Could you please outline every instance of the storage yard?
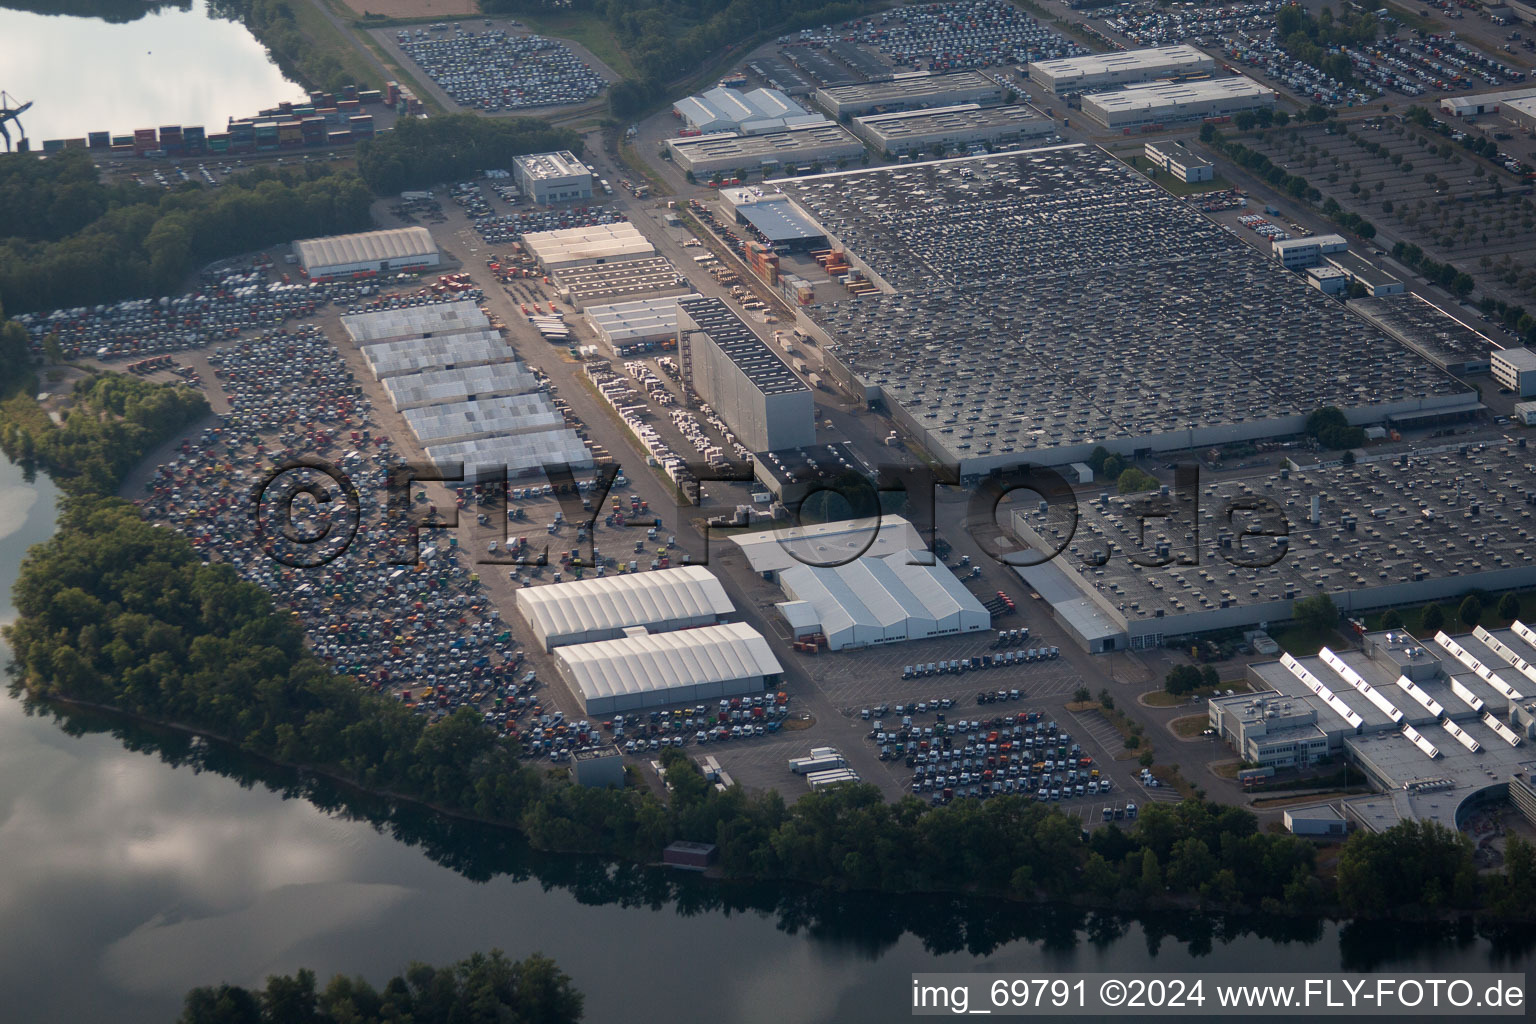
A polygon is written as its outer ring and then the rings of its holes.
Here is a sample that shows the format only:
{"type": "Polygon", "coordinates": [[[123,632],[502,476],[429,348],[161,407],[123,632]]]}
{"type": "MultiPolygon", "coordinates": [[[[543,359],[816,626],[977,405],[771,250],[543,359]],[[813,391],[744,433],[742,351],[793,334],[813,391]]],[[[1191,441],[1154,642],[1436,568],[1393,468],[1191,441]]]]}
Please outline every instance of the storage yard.
{"type": "Polygon", "coordinates": [[[456,21],[426,26],[410,26],[396,30],[375,30],[380,39],[392,42],[453,104],[489,113],[578,105],[597,98],[610,82],[588,59],[578,56],[566,42],[493,26],[481,28],[475,21],[456,21]]]}
{"type": "Polygon", "coordinates": [[[774,182],[830,231],[833,245],[857,255],[897,292],[806,308],[803,318],[828,347],[828,371],[858,395],[883,403],[902,427],[928,450],[971,475],[1027,459],[1053,465],[1081,459],[1097,444],[1125,452],[1183,448],[1294,434],[1309,411],[1330,403],[1378,419],[1401,413],[1474,408],[1475,393],[1407,350],[1387,364],[1379,354],[1392,341],[1362,321],[1340,316],[1325,297],[1120,163],[1084,146],[1062,147],[774,182]],[[1159,392],[1150,394],[1133,385],[1150,365],[1160,368],[1159,392]],[[958,389],[950,368],[959,363],[979,370],[958,389]]]}

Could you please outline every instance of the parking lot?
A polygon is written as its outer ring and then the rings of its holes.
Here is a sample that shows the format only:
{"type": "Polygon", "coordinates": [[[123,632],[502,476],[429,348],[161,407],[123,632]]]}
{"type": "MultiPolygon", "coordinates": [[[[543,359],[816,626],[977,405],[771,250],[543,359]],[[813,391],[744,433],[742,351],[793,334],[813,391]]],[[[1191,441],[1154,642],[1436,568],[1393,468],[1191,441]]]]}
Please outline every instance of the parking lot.
{"type": "Polygon", "coordinates": [[[580,106],[598,98],[609,83],[619,77],[578,44],[539,36],[506,19],[467,19],[393,29],[374,29],[371,34],[391,55],[420,71],[426,88],[446,106],[492,113],[539,109],[541,113],[580,106]]]}
{"type": "Polygon", "coordinates": [[[1244,141],[1292,173],[1302,175],[1345,208],[1370,220],[1384,235],[1412,240],[1437,260],[1453,263],[1477,278],[1479,284],[1512,302],[1526,304],[1536,297],[1536,251],[1527,225],[1536,210],[1525,192],[1530,186],[1502,169],[1496,171],[1452,140],[1388,117],[1353,123],[1342,130],[1310,125],[1277,130],[1244,141]]]}

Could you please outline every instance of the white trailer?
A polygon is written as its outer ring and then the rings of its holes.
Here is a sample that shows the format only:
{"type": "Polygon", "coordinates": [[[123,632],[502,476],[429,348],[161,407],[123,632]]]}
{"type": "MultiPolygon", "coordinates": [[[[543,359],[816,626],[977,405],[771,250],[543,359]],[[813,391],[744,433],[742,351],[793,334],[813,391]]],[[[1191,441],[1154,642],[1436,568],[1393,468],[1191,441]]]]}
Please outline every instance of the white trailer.
{"type": "Polygon", "coordinates": [[[844,783],[861,781],[857,772],[844,768],[831,770],[814,772],[807,775],[807,782],[812,790],[819,790],[844,783]]]}
{"type": "Polygon", "coordinates": [[[846,761],[840,755],[792,759],[789,763],[790,770],[795,773],[804,775],[816,772],[846,768],[846,761]]]}

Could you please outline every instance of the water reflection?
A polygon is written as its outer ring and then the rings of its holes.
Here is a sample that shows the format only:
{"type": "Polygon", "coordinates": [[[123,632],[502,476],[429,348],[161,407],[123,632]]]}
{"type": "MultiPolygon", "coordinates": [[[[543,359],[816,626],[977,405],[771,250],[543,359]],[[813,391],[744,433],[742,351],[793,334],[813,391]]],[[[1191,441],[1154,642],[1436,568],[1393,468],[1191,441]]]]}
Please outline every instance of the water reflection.
{"type": "Polygon", "coordinates": [[[201,124],[210,132],[222,131],[230,116],[246,116],[284,100],[303,100],[305,91],[285,79],[264,48],[239,22],[212,16],[206,0],[159,5],[122,0],[70,0],[62,5],[50,0],[8,0],[0,9],[0,68],[4,69],[3,87],[14,96],[36,104],[20,119],[35,149],[46,139],[83,137],[92,130],[131,135],[133,129],[171,124],[201,124]]]}

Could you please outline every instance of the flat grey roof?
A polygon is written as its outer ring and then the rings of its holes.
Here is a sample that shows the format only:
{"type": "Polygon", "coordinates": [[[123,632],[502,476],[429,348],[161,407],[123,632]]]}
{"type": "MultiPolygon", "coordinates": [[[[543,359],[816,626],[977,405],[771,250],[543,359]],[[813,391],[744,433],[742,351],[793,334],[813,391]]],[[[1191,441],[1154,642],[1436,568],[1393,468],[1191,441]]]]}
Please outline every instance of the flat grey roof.
{"type": "MultiPolygon", "coordinates": [[[[1136,497],[1079,500],[1077,530],[1056,563],[1079,578],[1078,590],[1093,589],[1124,609],[1126,622],[1147,625],[1161,621],[1169,635],[1181,632],[1176,617],[1224,607],[1290,602],[1319,593],[1354,596],[1373,588],[1467,577],[1498,570],[1536,567],[1536,514],[1526,496],[1536,496],[1536,471],[1528,450],[1504,442],[1452,444],[1401,460],[1393,450],[1375,452],[1350,467],[1308,468],[1281,480],[1278,472],[1204,483],[1199,496],[1200,546],[1192,549],[1183,529],[1158,519],[1148,520],[1146,547],[1137,540],[1136,497]],[[1243,568],[1228,564],[1236,549],[1224,546],[1243,521],[1226,522],[1223,508],[1259,497],[1275,502],[1284,512],[1289,532],[1286,554],[1271,566],[1243,568]],[[1199,560],[1199,565],[1137,566],[1123,552],[1148,552],[1161,540],[1199,560]],[[1085,555],[1113,544],[1117,551],[1102,567],[1084,564],[1085,555]],[[1319,498],[1319,525],[1309,523],[1312,497],[1319,498]]],[[[1066,540],[1060,523],[1032,508],[1019,512],[1027,526],[1057,544],[1066,540]]],[[[1253,562],[1279,553],[1267,544],[1249,542],[1253,562]]]]}
{"type": "Polygon", "coordinates": [[[937,455],[953,461],[1087,445],[1069,458],[1081,459],[1093,445],[1202,430],[1264,433],[1269,420],[1303,417],[1321,404],[1344,408],[1476,404],[1473,391],[1408,351],[1383,359],[1391,341],[1357,317],[1341,316],[1337,303],[1100,149],[1067,145],[773,181],[896,292],[810,306],[804,311],[828,334],[834,356],[864,388],[881,391],[925,432],[937,455]],[[957,380],[956,365],[976,368],[957,380]]]}
{"type": "Polygon", "coordinates": [[[1346,303],[1349,307],[1398,339],[1441,366],[1475,364],[1486,365],[1496,345],[1492,340],[1416,294],[1406,292],[1398,295],[1354,299],[1346,303]]]}
{"type": "Polygon", "coordinates": [[[824,232],[790,202],[757,202],[738,206],[737,212],[772,243],[824,238],[824,232]]]}
{"type": "Polygon", "coordinates": [[[1499,351],[1496,355],[1499,360],[1522,372],[1536,371],[1536,351],[1523,347],[1516,347],[1499,351]]]}
{"type": "Polygon", "coordinates": [[[1370,287],[1378,287],[1395,283],[1400,283],[1398,279],[1353,252],[1344,251],[1325,255],[1324,259],[1370,287]]]}
{"type": "Polygon", "coordinates": [[[822,89],[822,93],[840,104],[871,103],[878,105],[890,102],[911,101],[954,92],[996,92],[1002,89],[995,81],[978,71],[963,71],[949,74],[911,75],[886,81],[861,83],[822,89]]]}
{"type": "Polygon", "coordinates": [[[679,299],[678,306],[747,377],[760,390],[769,395],[788,394],[810,390],[769,346],[718,297],[690,296],[679,299]]]}

